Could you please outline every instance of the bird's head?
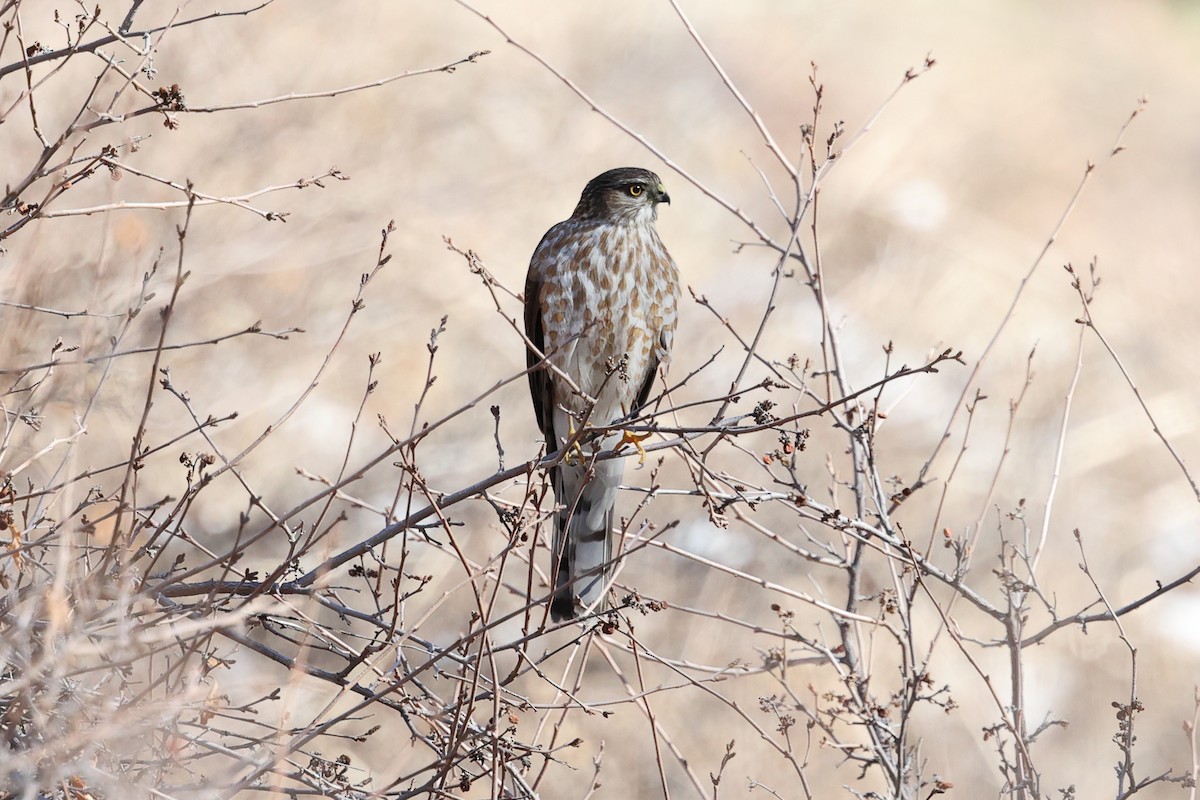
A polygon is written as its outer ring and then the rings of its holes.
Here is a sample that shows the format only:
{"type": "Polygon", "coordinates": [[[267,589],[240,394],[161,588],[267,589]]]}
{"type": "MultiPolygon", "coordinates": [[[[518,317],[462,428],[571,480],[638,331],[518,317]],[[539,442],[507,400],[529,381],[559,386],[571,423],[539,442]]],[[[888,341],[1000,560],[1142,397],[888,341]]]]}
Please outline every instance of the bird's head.
{"type": "Polygon", "coordinates": [[[592,179],[585,188],[573,215],[573,219],[586,219],[613,222],[653,221],[657,215],[656,207],[660,203],[671,203],[660,177],[646,169],[625,167],[610,170],[592,179]]]}

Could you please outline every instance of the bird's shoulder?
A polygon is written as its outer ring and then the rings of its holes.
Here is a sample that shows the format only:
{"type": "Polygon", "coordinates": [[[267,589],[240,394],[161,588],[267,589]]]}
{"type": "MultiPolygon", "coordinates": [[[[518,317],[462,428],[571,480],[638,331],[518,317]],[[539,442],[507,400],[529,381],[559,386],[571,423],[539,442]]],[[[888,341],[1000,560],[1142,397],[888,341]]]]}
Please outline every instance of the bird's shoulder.
{"type": "Polygon", "coordinates": [[[604,226],[591,221],[572,218],[558,223],[550,228],[542,237],[532,256],[529,271],[529,281],[550,282],[561,276],[599,237],[604,226]]]}

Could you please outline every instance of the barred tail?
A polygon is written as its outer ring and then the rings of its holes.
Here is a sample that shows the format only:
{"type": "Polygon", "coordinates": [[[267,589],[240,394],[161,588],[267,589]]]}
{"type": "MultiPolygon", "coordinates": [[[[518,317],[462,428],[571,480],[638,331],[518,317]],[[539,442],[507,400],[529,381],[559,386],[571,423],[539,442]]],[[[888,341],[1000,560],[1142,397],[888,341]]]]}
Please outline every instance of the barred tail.
{"type": "Polygon", "coordinates": [[[554,483],[556,502],[563,507],[555,517],[553,545],[555,571],[555,588],[550,607],[551,617],[555,622],[573,618],[585,608],[603,609],[602,594],[612,574],[612,531],[616,494],[623,474],[623,459],[610,459],[595,464],[589,481],[586,467],[578,465],[561,465],[555,470],[554,483]]]}

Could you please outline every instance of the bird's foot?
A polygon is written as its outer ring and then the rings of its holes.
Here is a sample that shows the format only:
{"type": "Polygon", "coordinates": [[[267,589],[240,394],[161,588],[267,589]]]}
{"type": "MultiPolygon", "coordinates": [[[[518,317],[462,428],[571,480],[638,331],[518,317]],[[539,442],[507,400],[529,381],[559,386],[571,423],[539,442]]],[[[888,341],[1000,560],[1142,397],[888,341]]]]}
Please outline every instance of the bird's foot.
{"type": "Polygon", "coordinates": [[[644,465],[647,453],[641,442],[651,436],[650,432],[638,434],[623,429],[621,439],[615,449],[619,451],[623,447],[627,444],[633,444],[639,455],[639,467],[644,465]]]}
{"type": "Polygon", "coordinates": [[[572,441],[564,460],[568,466],[572,466],[576,464],[584,464],[586,457],[578,440],[575,440],[576,432],[573,421],[569,422],[568,441],[572,441]]]}

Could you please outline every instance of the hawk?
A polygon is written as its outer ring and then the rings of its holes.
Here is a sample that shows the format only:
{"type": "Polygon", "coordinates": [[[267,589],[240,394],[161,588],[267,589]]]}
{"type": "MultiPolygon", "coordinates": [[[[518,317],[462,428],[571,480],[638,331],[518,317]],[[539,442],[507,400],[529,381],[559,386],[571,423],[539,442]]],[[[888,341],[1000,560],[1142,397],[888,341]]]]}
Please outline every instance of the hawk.
{"type": "MultiPolygon", "coordinates": [[[[615,168],[588,182],[571,217],[549,229],[532,255],[525,288],[525,329],[534,349],[528,349],[529,382],[538,425],[545,436],[548,452],[557,451],[584,426],[605,426],[637,412],[650,395],[658,369],[667,365],[677,320],[680,292],[677,269],[655,230],[658,204],[671,202],[658,175],[641,168],[615,168]]],[[[551,479],[556,502],[552,548],[554,587],[550,608],[553,621],[574,618],[580,610],[599,608],[611,571],[614,504],[624,469],[623,459],[596,460],[585,456],[579,443],[552,470],[551,479]]],[[[639,437],[614,434],[582,441],[593,454],[618,447],[639,437]]]]}

